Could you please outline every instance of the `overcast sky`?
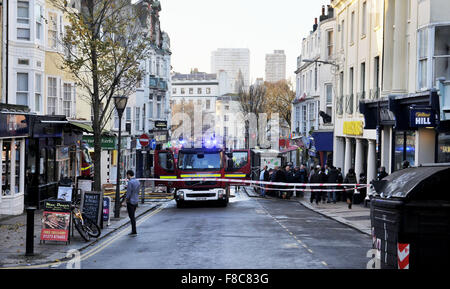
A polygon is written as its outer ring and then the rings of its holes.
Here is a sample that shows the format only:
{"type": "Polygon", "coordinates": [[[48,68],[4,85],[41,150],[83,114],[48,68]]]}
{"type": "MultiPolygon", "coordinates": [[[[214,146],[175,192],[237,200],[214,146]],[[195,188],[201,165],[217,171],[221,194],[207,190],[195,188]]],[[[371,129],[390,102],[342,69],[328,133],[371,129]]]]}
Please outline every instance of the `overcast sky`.
{"type": "Polygon", "coordinates": [[[321,6],[330,4],[330,0],[174,0],[160,0],[162,8],[160,15],[162,30],[167,32],[171,40],[172,64],[175,72],[189,73],[191,68],[197,68],[201,71],[210,72],[210,64],[211,52],[219,48],[250,48],[250,76],[253,81],[258,77],[265,77],[265,54],[271,53],[275,50],[284,50],[287,57],[287,77],[294,80],[297,56],[301,54],[301,41],[312,29],[314,18],[321,14],[321,6]]]}

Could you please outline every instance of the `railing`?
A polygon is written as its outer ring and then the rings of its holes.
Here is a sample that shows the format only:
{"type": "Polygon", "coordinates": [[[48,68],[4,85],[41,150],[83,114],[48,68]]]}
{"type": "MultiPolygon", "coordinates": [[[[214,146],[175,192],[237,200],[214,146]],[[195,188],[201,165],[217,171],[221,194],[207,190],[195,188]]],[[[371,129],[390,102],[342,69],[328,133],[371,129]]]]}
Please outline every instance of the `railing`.
{"type": "Polygon", "coordinates": [[[376,87],[378,88],[371,89],[370,91],[370,95],[369,99],[373,100],[378,99],[379,99],[380,95],[380,88],[376,87]]]}

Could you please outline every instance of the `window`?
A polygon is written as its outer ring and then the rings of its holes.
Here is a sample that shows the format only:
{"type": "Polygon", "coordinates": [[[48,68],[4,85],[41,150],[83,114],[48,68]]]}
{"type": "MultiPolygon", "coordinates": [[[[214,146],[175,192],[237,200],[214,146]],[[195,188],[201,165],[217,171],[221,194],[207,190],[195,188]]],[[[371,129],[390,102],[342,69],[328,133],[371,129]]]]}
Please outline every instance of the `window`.
{"type": "Polygon", "coordinates": [[[206,94],[211,94],[211,88],[206,88],[206,94]]]}
{"type": "Polygon", "coordinates": [[[315,112],[315,104],[316,103],[312,102],[308,104],[309,114],[309,128],[310,130],[314,130],[315,129],[314,125],[315,126],[316,113],[315,112]]]}
{"type": "Polygon", "coordinates": [[[29,2],[27,1],[18,1],[17,4],[17,22],[23,24],[29,24],[29,2]]]}
{"type": "Polygon", "coordinates": [[[327,30],[327,57],[329,60],[332,56],[333,54],[333,50],[334,38],[333,40],[334,35],[333,30],[329,30],[328,32],[327,30]]]}
{"type": "Polygon", "coordinates": [[[445,78],[447,81],[450,80],[450,26],[436,26],[435,29],[435,33],[434,56],[434,71],[433,84],[435,85],[438,78],[445,78]]]}
{"type": "Polygon", "coordinates": [[[332,88],[333,88],[332,84],[327,84],[325,85],[326,97],[326,104],[328,105],[332,105],[332,88]]]}
{"type": "Polygon", "coordinates": [[[355,13],[354,10],[351,14],[351,28],[350,26],[351,32],[351,36],[350,43],[352,44],[354,43],[355,21],[355,13]]]}
{"type": "Polygon", "coordinates": [[[208,111],[211,107],[211,101],[210,100],[206,100],[206,108],[208,111]]]}
{"type": "Polygon", "coordinates": [[[349,94],[347,100],[347,113],[349,114],[353,114],[353,103],[354,85],[354,69],[355,68],[351,67],[349,73],[349,94]]]}
{"type": "Polygon", "coordinates": [[[41,40],[42,32],[42,9],[40,5],[36,4],[35,7],[36,28],[36,38],[37,40],[41,40]]]}
{"type": "Polygon", "coordinates": [[[57,112],[57,79],[49,76],[48,81],[47,101],[48,112],[46,112],[50,115],[55,115],[57,112]]]}
{"type": "Polygon", "coordinates": [[[362,36],[364,36],[366,35],[367,25],[367,1],[363,2],[362,7],[361,21],[362,23],[362,32],[361,30],[362,36]]]}
{"type": "Polygon", "coordinates": [[[145,121],[146,113],[146,104],[143,105],[142,114],[142,130],[144,130],[145,132],[146,128],[146,119],[145,121]]]}
{"type": "Polygon", "coordinates": [[[181,94],[185,94],[185,88],[181,88],[181,94]]]}
{"type": "Polygon", "coordinates": [[[16,103],[19,105],[28,105],[28,90],[29,92],[28,85],[28,73],[17,73],[17,86],[16,103]]]}
{"type": "Polygon", "coordinates": [[[28,66],[29,64],[29,59],[18,59],[18,63],[19,65],[23,65],[28,66]]]}
{"type": "Polygon", "coordinates": [[[199,107],[202,103],[202,102],[199,98],[197,101],[197,105],[199,105],[199,107]]]}
{"type": "Polygon", "coordinates": [[[345,24],[344,20],[342,20],[341,25],[341,49],[345,48],[344,47],[344,39],[345,41],[344,32],[345,24]]]}
{"type": "Polygon", "coordinates": [[[224,115],[224,122],[227,122],[229,119],[228,115],[224,115]]]}
{"type": "Polygon", "coordinates": [[[119,118],[117,110],[114,110],[114,129],[118,129],[117,130],[119,129],[119,118]]]}
{"type": "Polygon", "coordinates": [[[172,93],[175,94],[177,93],[177,89],[175,88],[173,88],[172,93]]]}
{"type": "Polygon", "coordinates": [[[189,88],[189,94],[193,94],[194,93],[194,89],[193,88],[189,88]]]}
{"type": "Polygon", "coordinates": [[[140,109],[139,107],[135,107],[135,128],[138,132],[140,129],[140,109]]]}
{"type": "Polygon", "coordinates": [[[426,89],[428,85],[427,86],[428,62],[428,30],[426,29],[422,29],[418,31],[418,38],[419,44],[418,59],[419,62],[418,67],[418,74],[419,80],[418,82],[419,86],[419,90],[422,89],[426,89]]]}
{"type": "Polygon", "coordinates": [[[306,105],[303,105],[302,108],[302,133],[304,134],[308,133],[306,132],[307,118],[307,109],[306,105]]]}
{"type": "Polygon", "coordinates": [[[49,13],[48,16],[49,16],[48,25],[48,46],[51,48],[56,48],[57,46],[57,29],[58,31],[57,22],[57,15],[54,13],[49,13]]]}
{"type": "Polygon", "coordinates": [[[126,107],[126,122],[131,122],[132,118],[131,115],[131,107],[126,107]]]}
{"type": "Polygon", "coordinates": [[[153,114],[154,106],[153,98],[150,98],[149,104],[149,108],[148,110],[149,116],[147,116],[151,119],[153,118],[153,114]]]}
{"type": "Polygon", "coordinates": [[[72,85],[67,83],[64,83],[63,100],[63,107],[64,115],[67,117],[71,117],[72,107],[72,85]]]}
{"type": "Polygon", "coordinates": [[[375,26],[374,26],[375,28],[380,27],[380,12],[381,8],[380,7],[381,1],[375,1],[374,3],[375,7],[375,11],[374,15],[375,19],[375,26]]]}
{"type": "Polygon", "coordinates": [[[42,93],[42,75],[40,74],[36,74],[35,77],[35,110],[36,112],[40,112],[41,111],[42,93]]]}
{"type": "Polygon", "coordinates": [[[17,28],[17,39],[24,40],[30,40],[30,29],[28,28],[17,28]]]}
{"type": "Polygon", "coordinates": [[[227,111],[229,110],[229,106],[227,104],[225,107],[226,112],[227,111]]]}
{"type": "Polygon", "coordinates": [[[202,88],[198,88],[197,90],[197,94],[202,94],[202,88]]]}

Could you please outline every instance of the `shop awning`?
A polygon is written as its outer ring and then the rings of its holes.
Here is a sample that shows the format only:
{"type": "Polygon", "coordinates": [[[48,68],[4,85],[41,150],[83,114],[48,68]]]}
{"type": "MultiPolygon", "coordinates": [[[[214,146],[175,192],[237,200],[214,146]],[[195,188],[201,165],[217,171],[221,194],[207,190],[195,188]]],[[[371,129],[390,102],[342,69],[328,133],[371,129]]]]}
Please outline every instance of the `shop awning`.
{"type": "Polygon", "coordinates": [[[333,142],[334,136],[333,132],[314,132],[313,131],[312,136],[314,139],[314,144],[316,151],[331,152],[333,151],[333,142]]]}
{"type": "Polygon", "coordinates": [[[281,153],[285,153],[297,150],[299,147],[295,145],[293,146],[291,146],[282,150],[281,149],[281,153]]]}
{"type": "Polygon", "coordinates": [[[91,126],[88,124],[78,122],[70,121],[69,122],[70,124],[76,127],[81,129],[85,132],[89,133],[93,133],[93,131],[92,126],[91,126]]]}

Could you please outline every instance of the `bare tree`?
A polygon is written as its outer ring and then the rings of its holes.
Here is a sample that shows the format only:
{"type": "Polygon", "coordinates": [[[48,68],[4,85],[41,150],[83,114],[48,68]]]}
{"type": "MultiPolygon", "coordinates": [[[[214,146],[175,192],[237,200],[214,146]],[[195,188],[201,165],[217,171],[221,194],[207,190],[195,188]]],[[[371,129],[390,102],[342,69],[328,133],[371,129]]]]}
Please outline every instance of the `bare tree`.
{"type": "Polygon", "coordinates": [[[245,86],[242,74],[239,70],[238,81],[238,100],[240,104],[241,112],[243,113],[245,121],[245,144],[246,148],[250,148],[250,137],[254,138],[259,146],[259,139],[257,136],[257,131],[250,131],[259,127],[260,127],[259,120],[259,114],[265,112],[265,101],[266,89],[264,85],[260,85],[256,84],[249,87],[248,91],[245,90],[245,86]],[[251,117],[256,117],[256,127],[250,127],[251,117]]]}
{"type": "Polygon", "coordinates": [[[101,190],[101,136],[114,111],[113,97],[119,95],[128,96],[134,93],[137,84],[143,79],[144,71],[140,64],[145,59],[155,42],[147,22],[142,21],[142,15],[150,12],[152,1],[144,1],[145,5],[138,6],[131,4],[131,0],[82,0],[74,1],[60,0],[49,0],[55,7],[61,10],[69,23],[65,28],[65,33],[60,42],[65,51],[62,69],[72,73],[76,80],[76,84],[82,88],[87,94],[87,99],[92,108],[92,122],[94,138],[94,190],[101,190]]]}

